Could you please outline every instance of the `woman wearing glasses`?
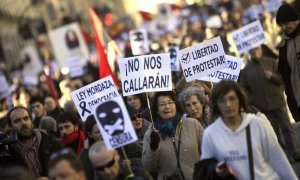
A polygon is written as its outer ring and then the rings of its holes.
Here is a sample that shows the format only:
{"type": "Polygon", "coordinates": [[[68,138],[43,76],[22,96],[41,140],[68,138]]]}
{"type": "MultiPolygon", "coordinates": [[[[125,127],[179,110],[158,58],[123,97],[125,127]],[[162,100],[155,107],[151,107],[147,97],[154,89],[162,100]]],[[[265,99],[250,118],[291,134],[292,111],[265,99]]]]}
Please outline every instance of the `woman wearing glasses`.
{"type": "Polygon", "coordinates": [[[203,128],[197,120],[192,118],[182,118],[183,110],[173,92],[169,91],[167,92],[158,92],[153,96],[152,111],[154,122],[154,127],[148,129],[144,137],[142,161],[144,168],[153,174],[157,173],[157,179],[176,178],[185,179],[187,180],[192,179],[194,164],[200,156],[201,142],[203,128]]]}
{"type": "Polygon", "coordinates": [[[253,114],[246,113],[248,109],[248,104],[246,95],[239,85],[235,82],[226,80],[215,85],[212,91],[211,97],[213,108],[213,119],[216,119],[215,122],[205,129],[202,144],[202,151],[201,160],[207,160],[214,157],[218,162],[223,162],[224,165],[213,168],[215,170],[214,174],[218,176],[225,177],[231,173],[235,175],[238,179],[297,179],[295,174],[285,155],[277,141],[276,136],[269,121],[264,116],[260,116],[253,114]],[[248,140],[246,131],[250,132],[248,140]]]}

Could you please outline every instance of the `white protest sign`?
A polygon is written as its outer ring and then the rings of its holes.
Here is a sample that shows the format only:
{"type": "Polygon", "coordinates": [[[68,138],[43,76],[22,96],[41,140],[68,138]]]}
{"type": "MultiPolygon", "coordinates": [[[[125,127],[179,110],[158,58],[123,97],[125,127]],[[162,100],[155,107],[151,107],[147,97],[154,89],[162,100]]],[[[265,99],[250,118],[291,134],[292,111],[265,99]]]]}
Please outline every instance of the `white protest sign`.
{"type": "Polygon", "coordinates": [[[9,87],[9,85],[6,78],[3,74],[0,74],[0,93],[2,93],[8,91],[9,87]]]}
{"type": "Polygon", "coordinates": [[[178,58],[179,54],[179,47],[169,47],[168,52],[169,52],[169,56],[171,61],[171,71],[180,71],[180,63],[178,58]]]}
{"type": "Polygon", "coordinates": [[[197,79],[202,76],[205,76],[214,72],[221,69],[225,68],[227,65],[225,59],[225,54],[222,43],[220,37],[217,37],[196,45],[179,51],[179,57],[182,69],[183,69],[184,76],[187,82],[197,79]]]}
{"type": "Polygon", "coordinates": [[[104,78],[85,86],[72,92],[71,95],[75,105],[80,115],[82,120],[85,121],[88,116],[91,115],[93,107],[117,97],[120,96],[112,79],[111,76],[109,76],[104,78]]]}
{"type": "Polygon", "coordinates": [[[33,86],[37,86],[38,84],[38,77],[36,75],[32,75],[24,74],[23,77],[24,84],[33,86]]]}
{"type": "Polygon", "coordinates": [[[227,68],[222,69],[210,74],[207,76],[205,76],[198,78],[200,80],[212,82],[218,83],[219,82],[222,80],[230,80],[235,81],[237,82],[242,65],[243,60],[240,58],[235,57],[226,55],[225,58],[228,66],[227,67],[227,68]]]}
{"type": "Polygon", "coordinates": [[[265,0],[264,4],[265,8],[268,12],[277,12],[278,8],[282,5],[282,0],[265,0]]]}
{"type": "Polygon", "coordinates": [[[250,50],[261,45],[262,44],[266,42],[266,38],[264,34],[264,31],[259,20],[257,20],[231,33],[231,36],[240,54],[241,54],[250,50]]]}
{"type": "Polygon", "coordinates": [[[172,90],[171,67],[170,62],[169,53],[162,54],[157,54],[124,58],[119,59],[119,66],[122,84],[123,96],[126,96],[145,92],[168,91],[172,90]]]}
{"type": "Polygon", "coordinates": [[[134,30],[131,30],[130,33],[130,39],[131,47],[133,55],[143,55],[149,53],[150,51],[148,39],[147,33],[145,29],[138,29],[134,30]]]}
{"type": "Polygon", "coordinates": [[[40,60],[39,56],[38,51],[35,45],[28,45],[22,49],[20,53],[21,60],[22,60],[24,65],[23,72],[24,75],[33,75],[37,76],[43,69],[42,61],[40,60]]]}
{"type": "Polygon", "coordinates": [[[70,71],[69,73],[71,78],[73,78],[81,76],[84,74],[84,71],[82,63],[81,63],[82,61],[80,56],[71,56],[73,57],[69,57],[67,61],[68,67],[70,71]]]}
{"type": "Polygon", "coordinates": [[[221,28],[223,24],[222,21],[221,17],[219,15],[215,15],[210,17],[205,21],[206,27],[211,28],[221,28]]]}
{"type": "Polygon", "coordinates": [[[77,55],[82,57],[81,60],[82,65],[86,64],[89,57],[89,53],[88,48],[85,42],[82,32],[78,23],[72,23],[60,27],[56,29],[49,31],[49,38],[52,45],[53,51],[55,56],[55,60],[57,61],[61,68],[67,66],[67,59],[72,56],[77,55]]]}
{"type": "Polygon", "coordinates": [[[121,96],[115,98],[98,105],[93,108],[93,113],[102,136],[106,145],[108,149],[114,149],[134,142],[138,139],[129,116],[125,105],[121,96]]]}

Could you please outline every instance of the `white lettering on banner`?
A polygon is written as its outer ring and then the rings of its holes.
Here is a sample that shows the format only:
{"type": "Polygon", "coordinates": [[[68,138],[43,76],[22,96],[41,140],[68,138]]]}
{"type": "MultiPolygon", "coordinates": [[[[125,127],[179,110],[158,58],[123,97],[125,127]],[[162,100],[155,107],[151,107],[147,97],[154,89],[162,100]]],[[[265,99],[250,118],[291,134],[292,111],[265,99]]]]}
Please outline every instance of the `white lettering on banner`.
{"type": "Polygon", "coordinates": [[[95,105],[103,103],[107,101],[115,98],[119,96],[119,94],[113,81],[110,76],[105,78],[104,78],[90,84],[74,91],[71,94],[72,98],[77,109],[83,121],[85,121],[87,117],[91,114],[91,111],[95,105]]]}
{"type": "Polygon", "coordinates": [[[123,96],[131,95],[144,92],[166,91],[172,89],[171,72],[171,68],[170,61],[168,52],[163,54],[150,55],[125,58],[119,59],[119,67],[121,76],[123,96]]]}
{"type": "Polygon", "coordinates": [[[200,80],[214,82],[218,82],[225,79],[230,80],[237,81],[239,76],[240,70],[242,66],[242,59],[240,58],[235,57],[226,55],[225,57],[227,62],[227,68],[222,69],[210,74],[207,76],[199,77],[198,79],[200,80]]]}
{"type": "Polygon", "coordinates": [[[231,36],[236,46],[239,53],[243,53],[248,51],[256,47],[261,45],[261,44],[265,43],[266,40],[263,29],[260,22],[258,20],[256,21],[251,23],[231,33],[231,36]]]}
{"type": "Polygon", "coordinates": [[[199,44],[179,51],[180,61],[183,71],[183,73],[185,77],[187,82],[194,80],[202,76],[206,76],[218,70],[222,69],[226,67],[225,54],[222,43],[220,37],[215,37],[217,38],[214,38],[199,44]]]}

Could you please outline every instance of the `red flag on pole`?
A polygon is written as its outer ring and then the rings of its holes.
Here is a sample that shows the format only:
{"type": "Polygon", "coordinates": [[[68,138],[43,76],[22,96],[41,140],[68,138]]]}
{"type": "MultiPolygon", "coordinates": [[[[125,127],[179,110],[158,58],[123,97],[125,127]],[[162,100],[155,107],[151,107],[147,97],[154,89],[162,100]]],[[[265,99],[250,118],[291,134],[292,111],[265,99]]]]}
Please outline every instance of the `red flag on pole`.
{"type": "Polygon", "coordinates": [[[89,8],[89,12],[91,16],[93,24],[96,42],[96,45],[99,57],[99,75],[100,79],[105,77],[111,75],[113,79],[116,86],[120,86],[121,84],[119,80],[117,78],[113,73],[108,63],[107,57],[104,48],[104,36],[103,27],[102,23],[100,19],[92,8],[89,8]]]}

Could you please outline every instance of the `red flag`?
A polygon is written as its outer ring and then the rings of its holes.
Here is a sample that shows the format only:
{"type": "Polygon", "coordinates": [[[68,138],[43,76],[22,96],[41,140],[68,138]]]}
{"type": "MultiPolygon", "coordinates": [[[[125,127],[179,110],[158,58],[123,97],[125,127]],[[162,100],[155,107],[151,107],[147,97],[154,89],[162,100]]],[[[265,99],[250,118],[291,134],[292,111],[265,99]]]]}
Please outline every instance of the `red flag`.
{"type": "Polygon", "coordinates": [[[117,78],[113,73],[108,63],[108,62],[104,48],[103,26],[101,21],[100,19],[92,8],[89,8],[89,12],[91,16],[94,28],[95,37],[96,41],[96,45],[99,57],[99,75],[100,79],[105,77],[111,75],[113,79],[116,86],[120,86],[121,84],[119,80],[117,78]]]}

